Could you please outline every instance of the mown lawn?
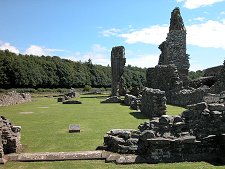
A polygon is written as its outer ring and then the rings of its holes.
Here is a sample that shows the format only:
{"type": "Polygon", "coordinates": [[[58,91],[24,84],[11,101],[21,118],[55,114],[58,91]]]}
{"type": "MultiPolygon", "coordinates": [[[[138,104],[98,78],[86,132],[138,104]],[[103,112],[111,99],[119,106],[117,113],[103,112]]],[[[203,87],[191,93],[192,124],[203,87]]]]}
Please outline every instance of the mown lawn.
{"type": "MultiPolygon", "coordinates": [[[[57,103],[57,99],[44,97],[38,98],[34,98],[33,102],[6,107],[0,107],[0,114],[11,120],[16,125],[22,125],[22,143],[24,146],[24,152],[47,152],[70,151],[95,150],[98,145],[102,145],[104,134],[111,129],[116,128],[129,128],[136,129],[141,122],[148,120],[138,112],[131,110],[127,107],[119,104],[100,104],[101,100],[105,99],[104,96],[82,95],[78,100],[82,101],[83,104],[79,105],[66,105],[61,103],[57,103]],[[81,133],[68,133],[68,128],[69,124],[80,124],[81,128],[81,133]]],[[[131,169],[142,168],[164,168],[162,169],[171,168],[215,168],[215,166],[204,162],[196,163],[153,164],[125,165],[118,165],[95,160],[96,161],[72,161],[50,162],[17,163],[10,162],[4,166],[0,166],[0,168],[14,169],[15,168],[25,168],[29,169],[40,168],[49,168],[53,169],[70,168],[116,168],[127,168],[131,169]]],[[[168,114],[177,115],[185,109],[168,105],[168,114]]]]}

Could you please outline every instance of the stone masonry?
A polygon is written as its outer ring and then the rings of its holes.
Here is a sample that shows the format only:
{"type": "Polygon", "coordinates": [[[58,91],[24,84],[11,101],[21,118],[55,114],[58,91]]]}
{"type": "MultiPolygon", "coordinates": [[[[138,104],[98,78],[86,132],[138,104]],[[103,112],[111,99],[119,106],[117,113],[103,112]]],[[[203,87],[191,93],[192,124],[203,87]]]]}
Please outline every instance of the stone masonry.
{"type": "Polygon", "coordinates": [[[18,104],[26,102],[30,102],[31,101],[31,97],[30,93],[18,93],[14,91],[10,92],[9,92],[1,96],[0,97],[0,106],[7,106],[11,105],[18,104]]]}
{"type": "Polygon", "coordinates": [[[139,158],[134,162],[138,162],[138,159],[142,159],[142,161],[149,163],[170,162],[193,161],[218,161],[225,162],[224,154],[225,150],[225,105],[216,103],[212,104],[208,104],[203,102],[197,104],[189,105],[187,110],[185,110],[180,116],[173,116],[163,115],[159,118],[155,118],[138,126],[138,130],[124,129],[114,129],[108,132],[104,137],[104,146],[106,150],[119,153],[132,154],[136,154],[139,158]]]}
{"type": "Polygon", "coordinates": [[[0,151],[0,161],[3,162],[4,154],[14,153],[18,153],[22,150],[22,146],[20,142],[20,133],[21,127],[19,126],[13,126],[11,122],[9,120],[2,116],[0,116],[0,151]]]}
{"type": "Polygon", "coordinates": [[[183,82],[187,82],[188,71],[190,66],[189,61],[189,56],[186,52],[186,30],[184,26],[183,20],[181,16],[179,8],[176,8],[172,11],[171,16],[170,23],[169,32],[167,35],[166,41],[162,42],[163,43],[159,45],[159,50],[160,48],[161,52],[158,64],[161,65],[175,64],[177,68],[179,76],[183,82]]]}
{"type": "Polygon", "coordinates": [[[122,46],[115,46],[117,47],[113,47],[111,53],[111,63],[112,81],[112,96],[117,96],[121,94],[122,93],[124,94],[124,86],[122,76],[124,72],[124,67],[126,62],[125,53],[125,48],[122,46]]]}
{"type": "Polygon", "coordinates": [[[145,88],[142,93],[141,104],[141,111],[145,116],[150,118],[154,117],[158,117],[162,115],[166,114],[166,101],[165,92],[158,89],[146,88],[145,88]]]}

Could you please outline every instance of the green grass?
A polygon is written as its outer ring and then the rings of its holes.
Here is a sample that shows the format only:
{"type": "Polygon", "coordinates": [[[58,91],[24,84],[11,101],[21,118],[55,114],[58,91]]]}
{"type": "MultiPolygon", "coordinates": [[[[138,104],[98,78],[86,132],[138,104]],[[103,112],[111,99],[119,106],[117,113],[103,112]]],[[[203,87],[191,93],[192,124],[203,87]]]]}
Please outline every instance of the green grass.
{"type": "MultiPolygon", "coordinates": [[[[100,104],[101,100],[106,99],[102,96],[97,96],[83,95],[78,100],[82,101],[83,104],[79,105],[67,105],[57,102],[56,98],[45,98],[47,97],[34,98],[32,102],[6,107],[0,107],[0,114],[11,120],[16,125],[22,125],[22,143],[24,146],[24,152],[47,152],[70,151],[95,150],[98,145],[102,145],[104,134],[111,129],[116,128],[129,128],[136,129],[139,124],[147,120],[143,115],[138,112],[129,109],[127,106],[123,106],[119,104],[100,104]],[[68,128],[69,124],[80,124],[81,128],[81,133],[68,133],[68,128]]],[[[12,162],[8,163],[4,166],[0,166],[0,168],[5,168],[9,169],[18,168],[55,168],[99,168],[150,168],[210,168],[215,167],[205,162],[196,163],[187,163],[159,164],[155,165],[153,164],[125,165],[116,165],[112,163],[104,163],[104,161],[96,161],[74,161],[52,162],[15,163],[12,162]]],[[[183,108],[171,106],[168,106],[168,114],[174,115],[182,112],[183,108]]]]}

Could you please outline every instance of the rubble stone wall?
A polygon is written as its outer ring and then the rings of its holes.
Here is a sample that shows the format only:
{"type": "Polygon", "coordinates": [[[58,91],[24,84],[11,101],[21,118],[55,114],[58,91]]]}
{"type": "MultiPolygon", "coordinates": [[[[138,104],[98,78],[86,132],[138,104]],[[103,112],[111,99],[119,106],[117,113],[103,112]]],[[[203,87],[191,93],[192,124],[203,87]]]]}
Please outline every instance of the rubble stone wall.
{"type": "Polygon", "coordinates": [[[6,106],[18,104],[26,102],[30,102],[31,101],[31,97],[30,93],[18,93],[14,91],[10,92],[8,92],[8,93],[1,96],[0,97],[0,106],[6,106]]]}
{"type": "Polygon", "coordinates": [[[19,126],[13,126],[11,122],[9,120],[2,116],[0,116],[0,141],[1,139],[0,146],[0,157],[1,159],[4,155],[5,154],[13,153],[17,153],[21,152],[22,148],[22,146],[20,142],[20,135],[21,127],[19,126]]]}
{"type": "Polygon", "coordinates": [[[204,96],[206,96],[209,89],[201,88],[197,88],[199,89],[188,89],[176,90],[172,90],[166,93],[167,103],[173,105],[184,107],[186,107],[188,105],[198,103],[204,101],[204,96]]]}
{"type": "Polygon", "coordinates": [[[166,101],[165,92],[158,89],[146,88],[145,88],[142,93],[141,104],[141,111],[146,117],[150,117],[150,118],[154,117],[158,117],[162,115],[166,114],[166,101]]]}
{"type": "Polygon", "coordinates": [[[186,30],[184,26],[183,20],[181,16],[179,8],[175,8],[172,12],[171,14],[170,23],[169,33],[167,35],[166,41],[162,42],[162,44],[158,48],[162,51],[161,52],[158,64],[163,65],[174,64],[177,68],[179,76],[183,82],[184,82],[188,81],[187,76],[188,76],[188,72],[190,65],[189,60],[189,56],[186,52],[186,30]]]}
{"type": "Polygon", "coordinates": [[[171,64],[169,65],[158,65],[154,67],[156,68],[151,68],[147,69],[146,77],[147,81],[147,87],[157,89],[159,89],[166,92],[170,90],[176,89],[180,89],[182,87],[182,83],[179,77],[177,69],[175,65],[171,64]]]}
{"type": "Polygon", "coordinates": [[[225,149],[225,108],[224,104],[208,104],[204,102],[188,106],[188,110],[185,110],[180,116],[173,116],[163,115],[159,118],[155,118],[138,126],[138,130],[124,129],[126,130],[118,129],[114,129],[108,132],[104,137],[104,146],[106,150],[119,153],[132,154],[136,154],[145,159],[148,163],[169,162],[194,161],[224,161],[225,149]]]}

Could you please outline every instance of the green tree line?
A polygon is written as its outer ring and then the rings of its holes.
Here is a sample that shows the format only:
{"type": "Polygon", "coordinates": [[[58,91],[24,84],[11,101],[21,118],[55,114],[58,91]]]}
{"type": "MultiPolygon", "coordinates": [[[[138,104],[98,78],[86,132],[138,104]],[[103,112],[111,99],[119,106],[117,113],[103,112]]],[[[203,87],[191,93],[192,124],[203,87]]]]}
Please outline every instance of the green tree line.
{"type": "MultiPolygon", "coordinates": [[[[92,62],[90,59],[83,63],[80,61],[77,62],[61,58],[57,56],[40,56],[16,54],[8,51],[9,50],[0,50],[0,88],[22,88],[26,87],[33,88],[55,88],[62,87],[60,88],[76,87],[74,88],[83,87],[87,85],[94,87],[111,87],[111,66],[105,66],[92,64],[92,62]]],[[[146,73],[146,69],[135,67],[128,65],[125,69],[124,76],[127,87],[139,85],[140,86],[145,84],[146,79],[145,77],[146,73]]]]}

